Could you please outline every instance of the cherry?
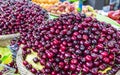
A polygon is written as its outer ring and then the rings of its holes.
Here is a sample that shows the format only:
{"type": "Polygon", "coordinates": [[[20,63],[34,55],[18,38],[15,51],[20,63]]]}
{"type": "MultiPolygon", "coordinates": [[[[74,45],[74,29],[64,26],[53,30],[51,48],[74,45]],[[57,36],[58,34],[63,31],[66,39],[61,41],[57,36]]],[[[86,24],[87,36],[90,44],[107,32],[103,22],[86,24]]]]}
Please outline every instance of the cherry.
{"type": "Polygon", "coordinates": [[[23,61],[23,63],[25,66],[29,63],[27,61],[23,61]]]}
{"type": "Polygon", "coordinates": [[[104,64],[102,64],[98,67],[102,70],[105,70],[106,69],[106,65],[104,64]]]}
{"type": "Polygon", "coordinates": [[[102,52],[101,54],[103,57],[107,57],[108,56],[108,52],[104,52],[106,51],[102,52]]]}
{"type": "Polygon", "coordinates": [[[109,59],[113,60],[114,59],[114,55],[112,54],[110,54],[109,57],[109,59]]]}
{"type": "Polygon", "coordinates": [[[36,56],[33,60],[35,63],[39,62],[39,60],[36,56]]]}
{"type": "Polygon", "coordinates": [[[108,42],[108,47],[110,48],[114,48],[114,44],[111,40],[111,42],[108,42]]]}
{"type": "Polygon", "coordinates": [[[66,50],[66,48],[67,47],[63,46],[61,48],[62,51],[66,50]]]}
{"type": "Polygon", "coordinates": [[[78,64],[78,60],[76,59],[72,59],[71,62],[71,64],[78,64]]]}
{"type": "Polygon", "coordinates": [[[79,55],[83,54],[82,53],[82,51],[80,50],[76,50],[75,53],[79,55]]]}
{"type": "Polygon", "coordinates": [[[85,50],[84,53],[86,55],[90,54],[90,51],[89,50],[85,50]]]}
{"type": "Polygon", "coordinates": [[[97,47],[99,49],[103,49],[104,45],[103,47],[103,44],[98,44],[97,47]]]}
{"type": "Polygon", "coordinates": [[[93,66],[93,63],[91,62],[86,62],[86,66],[90,68],[94,67],[93,66]]]}
{"type": "Polygon", "coordinates": [[[57,74],[54,70],[51,74],[52,75],[56,75],[57,74]]]}
{"type": "Polygon", "coordinates": [[[94,61],[94,64],[95,66],[99,66],[100,62],[98,61],[94,61]]]}
{"type": "Polygon", "coordinates": [[[47,52],[47,57],[49,58],[51,58],[55,55],[51,52],[47,52]]]}
{"type": "Polygon", "coordinates": [[[86,46],[90,46],[90,45],[89,41],[85,41],[84,44],[86,46]]]}
{"type": "Polygon", "coordinates": [[[88,73],[89,72],[89,68],[86,67],[86,68],[81,69],[83,70],[83,72],[88,73]]]}
{"type": "Polygon", "coordinates": [[[88,39],[88,36],[87,35],[83,35],[83,39],[86,40],[88,39]]]}
{"type": "Polygon", "coordinates": [[[93,74],[97,75],[98,73],[98,68],[92,68],[91,70],[92,74],[93,74]]]}
{"type": "Polygon", "coordinates": [[[64,68],[64,62],[59,62],[59,66],[60,68],[64,68]]]}
{"type": "Polygon", "coordinates": [[[92,57],[89,55],[88,55],[85,57],[86,61],[92,61],[92,57]]]}
{"type": "Polygon", "coordinates": [[[106,63],[110,63],[110,59],[106,57],[102,59],[104,60],[103,61],[106,63]]]}
{"type": "Polygon", "coordinates": [[[85,50],[85,46],[84,45],[80,45],[80,50],[83,51],[85,50]]]}
{"type": "Polygon", "coordinates": [[[67,45],[67,42],[65,41],[64,40],[62,44],[65,46],[67,45]]]}
{"type": "Polygon", "coordinates": [[[41,65],[45,65],[45,60],[44,59],[40,59],[40,63],[41,65]]]}
{"type": "Polygon", "coordinates": [[[37,71],[34,67],[33,69],[32,67],[31,72],[35,74],[36,72],[37,74],[37,71]]]}
{"type": "Polygon", "coordinates": [[[60,42],[56,39],[52,42],[56,45],[60,44],[58,43],[60,42]]]}
{"type": "Polygon", "coordinates": [[[70,70],[73,71],[76,69],[76,65],[72,64],[70,66],[70,70]]]}
{"type": "Polygon", "coordinates": [[[64,68],[64,70],[68,70],[69,69],[69,65],[65,65],[64,68]]]}
{"type": "Polygon", "coordinates": [[[32,65],[29,64],[27,65],[26,66],[27,69],[32,69],[32,65]]]}
{"type": "Polygon", "coordinates": [[[104,42],[105,39],[104,38],[100,38],[99,41],[100,43],[104,42]]]}
{"type": "Polygon", "coordinates": [[[31,54],[31,50],[27,50],[27,54],[31,54]]]}
{"type": "Polygon", "coordinates": [[[47,69],[46,67],[45,72],[46,73],[50,73],[50,69],[47,69]]]}
{"type": "Polygon", "coordinates": [[[95,49],[94,47],[93,52],[98,53],[98,49],[96,47],[95,49]]]}
{"type": "Polygon", "coordinates": [[[70,58],[71,57],[71,53],[65,53],[65,58],[70,58]]]}

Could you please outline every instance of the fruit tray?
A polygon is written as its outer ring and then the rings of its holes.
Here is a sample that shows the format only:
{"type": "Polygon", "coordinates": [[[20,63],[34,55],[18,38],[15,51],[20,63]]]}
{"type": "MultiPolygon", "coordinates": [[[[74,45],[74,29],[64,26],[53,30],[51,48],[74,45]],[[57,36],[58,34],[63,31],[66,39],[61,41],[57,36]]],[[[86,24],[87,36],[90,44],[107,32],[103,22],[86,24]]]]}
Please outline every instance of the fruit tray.
{"type": "Polygon", "coordinates": [[[0,46],[3,47],[9,45],[10,45],[10,41],[15,38],[19,38],[20,37],[20,33],[18,33],[14,34],[4,35],[0,35],[0,46]]]}

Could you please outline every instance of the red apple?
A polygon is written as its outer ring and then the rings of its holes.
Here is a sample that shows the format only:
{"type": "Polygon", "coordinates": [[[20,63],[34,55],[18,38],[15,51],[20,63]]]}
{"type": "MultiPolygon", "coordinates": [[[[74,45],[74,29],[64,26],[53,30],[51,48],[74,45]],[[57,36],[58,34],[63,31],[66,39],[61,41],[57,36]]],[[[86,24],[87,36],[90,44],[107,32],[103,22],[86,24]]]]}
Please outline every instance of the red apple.
{"type": "Polygon", "coordinates": [[[120,18],[119,13],[113,13],[112,15],[112,19],[117,20],[120,18]]]}

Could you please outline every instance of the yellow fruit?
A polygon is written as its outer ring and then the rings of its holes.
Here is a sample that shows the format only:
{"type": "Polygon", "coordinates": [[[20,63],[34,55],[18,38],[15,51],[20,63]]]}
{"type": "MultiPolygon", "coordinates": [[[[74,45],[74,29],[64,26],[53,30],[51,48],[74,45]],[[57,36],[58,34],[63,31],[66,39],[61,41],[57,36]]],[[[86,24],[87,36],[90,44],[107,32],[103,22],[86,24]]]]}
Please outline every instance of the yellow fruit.
{"type": "Polygon", "coordinates": [[[54,4],[60,1],[58,0],[32,0],[32,2],[41,3],[39,4],[43,3],[50,4],[54,4]]]}
{"type": "Polygon", "coordinates": [[[93,12],[94,10],[94,8],[89,5],[85,6],[87,7],[88,11],[93,12]]]}
{"type": "Polygon", "coordinates": [[[59,2],[59,0],[32,0],[33,3],[34,1],[34,3],[39,5],[43,8],[47,10],[49,10],[50,7],[54,5],[54,4],[59,2]]]}

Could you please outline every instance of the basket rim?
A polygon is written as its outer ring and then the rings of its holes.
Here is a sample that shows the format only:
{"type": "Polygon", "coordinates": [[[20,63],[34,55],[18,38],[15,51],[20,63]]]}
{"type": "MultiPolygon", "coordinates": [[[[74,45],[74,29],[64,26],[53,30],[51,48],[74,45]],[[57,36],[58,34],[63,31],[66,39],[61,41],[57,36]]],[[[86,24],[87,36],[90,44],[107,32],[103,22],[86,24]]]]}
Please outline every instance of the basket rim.
{"type": "Polygon", "coordinates": [[[19,71],[21,75],[35,75],[33,73],[28,70],[27,69],[23,64],[22,61],[23,63],[22,51],[21,47],[20,47],[17,53],[16,59],[16,63],[18,68],[18,72],[19,71]]]}
{"type": "Polygon", "coordinates": [[[16,38],[20,37],[20,33],[14,33],[14,34],[2,35],[0,35],[0,40],[3,40],[12,39],[16,37],[16,38]]]}

